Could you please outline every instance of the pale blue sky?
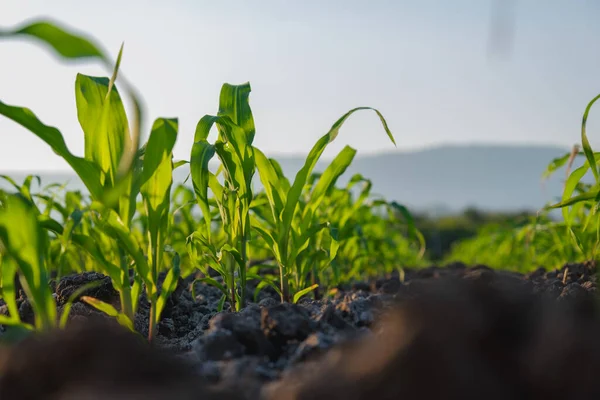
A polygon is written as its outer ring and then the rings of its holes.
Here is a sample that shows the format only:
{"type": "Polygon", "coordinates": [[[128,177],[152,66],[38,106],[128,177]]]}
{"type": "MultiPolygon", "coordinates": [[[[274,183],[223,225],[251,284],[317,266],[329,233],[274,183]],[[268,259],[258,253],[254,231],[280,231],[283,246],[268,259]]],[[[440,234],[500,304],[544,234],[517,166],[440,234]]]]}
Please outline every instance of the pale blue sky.
{"type": "MultiPolygon", "coordinates": [[[[202,115],[216,112],[221,83],[252,83],[251,101],[257,126],[256,145],[268,153],[306,153],[335,120],[349,108],[368,104],[382,110],[397,139],[398,151],[440,144],[474,142],[555,144],[569,146],[579,141],[581,115],[587,102],[600,91],[600,3],[595,0],[514,0],[514,30],[512,50],[503,57],[489,57],[489,46],[492,0],[304,0],[300,1],[108,0],[97,2],[74,0],[0,0],[0,27],[10,27],[32,17],[51,17],[94,36],[114,54],[125,40],[122,71],[144,96],[150,118],[179,116],[181,129],[174,157],[189,158],[195,124],[202,115]]],[[[77,121],[74,94],[75,74],[108,75],[93,64],[66,66],[39,46],[15,41],[0,41],[0,99],[6,103],[30,107],[45,123],[61,128],[72,151],[80,155],[83,151],[82,133],[77,121]]],[[[0,170],[54,170],[68,168],[44,143],[12,122],[0,117],[0,170]]],[[[331,156],[347,143],[358,149],[358,155],[393,149],[380,128],[376,117],[368,113],[351,118],[326,155],[331,156]]],[[[600,110],[590,117],[591,142],[600,148],[600,114],[600,110]]]]}

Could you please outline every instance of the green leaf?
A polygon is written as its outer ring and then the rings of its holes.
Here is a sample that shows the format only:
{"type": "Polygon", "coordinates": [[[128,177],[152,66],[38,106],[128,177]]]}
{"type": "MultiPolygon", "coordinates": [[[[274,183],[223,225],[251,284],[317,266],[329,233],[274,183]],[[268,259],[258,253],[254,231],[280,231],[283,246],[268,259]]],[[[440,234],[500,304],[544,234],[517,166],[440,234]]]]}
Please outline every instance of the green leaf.
{"type": "Polygon", "coordinates": [[[580,153],[572,151],[560,157],[555,158],[547,165],[546,169],[542,175],[542,179],[547,179],[551,175],[557,170],[564,166],[573,157],[574,157],[580,153]]]}
{"type": "Polygon", "coordinates": [[[204,283],[217,288],[218,289],[226,296],[227,295],[227,291],[225,287],[220,283],[214,279],[210,277],[203,277],[205,278],[200,278],[196,280],[203,283],[204,283]]]}
{"type": "Polygon", "coordinates": [[[35,328],[31,325],[23,322],[17,319],[2,315],[0,315],[0,325],[3,325],[9,327],[16,327],[23,328],[29,331],[33,331],[35,328]]]}
{"type": "Polygon", "coordinates": [[[297,255],[301,252],[308,246],[308,242],[310,238],[315,236],[318,232],[330,226],[330,222],[321,223],[315,224],[311,226],[307,229],[302,231],[296,239],[292,241],[293,245],[290,250],[288,259],[286,263],[291,265],[291,261],[295,259],[297,255]]]}
{"type": "Polygon", "coordinates": [[[272,234],[258,225],[252,225],[253,229],[262,237],[278,262],[282,263],[285,260],[282,260],[281,256],[277,242],[272,234]]]}
{"type": "Polygon", "coordinates": [[[555,204],[549,206],[549,208],[560,208],[570,206],[581,202],[588,201],[596,199],[596,197],[600,195],[600,191],[599,189],[584,193],[580,195],[572,197],[555,204]]]}
{"type": "MultiPolygon", "coordinates": [[[[582,166],[576,169],[570,174],[565,183],[563,191],[562,200],[563,202],[568,200],[572,195],[577,187],[579,183],[583,178],[587,172],[589,168],[589,162],[586,161],[582,166]]],[[[570,217],[569,212],[567,208],[563,208],[562,213],[565,220],[569,225],[572,221],[572,217],[570,217]]]]}
{"type": "Polygon", "coordinates": [[[44,258],[48,243],[47,235],[40,226],[33,206],[21,197],[16,195],[8,195],[4,200],[4,206],[0,208],[0,238],[9,256],[15,260],[22,275],[21,281],[27,295],[32,303],[37,329],[49,329],[55,326],[56,312],[56,305],[49,287],[47,271],[44,258]]]}
{"type": "Polygon", "coordinates": [[[560,157],[556,158],[555,158],[551,161],[544,172],[542,176],[542,178],[546,178],[548,177],[554,172],[560,168],[565,165],[570,158],[571,157],[571,153],[570,152],[560,157]]]}
{"type": "Polygon", "coordinates": [[[419,257],[423,257],[425,253],[426,247],[425,239],[420,231],[416,227],[413,217],[405,206],[401,205],[396,202],[390,203],[391,207],[400,213],[406,221],[408,229],[410,235],[414,237],[418,240],[420,246],[419,257]]]}
{"type": "MultiPolygon", "coordinates": [[[[255,135],[255,126],[253,117],[249,103],[249,96],[251,89],[249,82],[241,85],[236,85],[224,84],[221,89],[218,116],[227,116],[237,126],[241,128],[240,133],[244,135],[243,143],[247,145],[251,145],[255,135]]],[[[243,139],[239,137],[238,140],[243,139]]]]}
{"type": "Polygon", "coordinates": [[[101,198],[103,191],[101,180],[101,169],[91,161],[73,155],[66,146],[64,139],[60,131],[53,127],[43,124],[30,109],[22,107],[8,105],[0,101],[0,114],[10,119],[19,124],[33,133],[45,142],[72,167],[87,188],[94,199],[101,198]]]}
{"type": "Polygon", "coordinates": [[[293,303],[297,303],[303,296],[313,291],[320,286],[318,284],[314,284],[311,286],[306,288],[295,293],[293,297],[293,303]]]}
{"type": "Polygon", "coordinates": [[[217,311],[220,312],[223,310],[225,301],[226,301],[227,297],[227,295],[225,294],[223,294],[218,303],[217,307],[217,311]]]}
{"type": "Polygon", "coordinates": [[[143,170],[141,180],[141,185],[145,185],[151,178],[155,176],[157,171],[160,167],[164,168],[164,164],[172,164],[172,153],[178,134],[178,118],[158,118],[153,125],[151,133],[145,148],[143,163],[143,170]]]}
{"type": "Polygon", "coordinates": [[[226,171],[226,179],[235,193],[236,201],[239,200],[238,213],[232,213],[240,230],[239,235],[243,238],[247,237],[248,216],[252,197],[252,178],[256,169],[254,151],[252,144],[255,134],[255,125],[249,103],[249,94],[251,90],[249,83],[241,85],[234,85],[224,84],[221,91],[217,124],[219,129],[219,138],[215,144],[216,151],[226,171]]]}
{"type": "Polygon", "coordinates": [[[208,191],[210,176],[211,174],[208,168],[209,161],[215,155],[215,147],[207,142],[204,138],[193,143],[190,161],[190,168],[194,190],[198,204],[202,212],[205,224],[205,230],[206,237],[210,239],[211,235],[211,218],[210,209],[208,201],[208,191]]]}
{"type": "Polygon", "coordinates": [[[59,324],[59,328],[64,329],[68,321],[68,317],[70,313],[73,304],[82,294],[91,289],[100,286],[101,281],[94,281],[81,286],[70,295],[64,307],[61,315],[59,324]]]}
{"type": "MultiPolygon", "coordinates": [[[[328,133],[321,137],[313,147],[307,157],[304,165],[296,176],[293,184],[288,193],[284,210],[281,218],[282,222],[282,227],[279,238],[282,244],[286,243],[289,233],[294,213],[303,189],[317,162],[328,144],[336,138],[343,123],[355,112],[361,110],[372,110],[376,112],[379,117],[388,136],[395,146],[394,137],[389,129],[386,121],[378,110],[368,107],[359,107],[349,111],[336,121],[330,129],[328,133]]],[[[284,245],[282,250],[283,254],[287,253],[286,245],[284,245]]]]}
{"type": "Polygon", "coordinates": [[[9,183],[25,198],[30,202],[34,203],[30,190],[32,181],[34,177],[37,178],[38,183],[41,187],[41,178],[38,176],[28,175],[25,179],[22,185],[18,185],[13,179],[6,175],[0,175],[0,178],[5,180],[9,183]]]}
{"type": "MultiPolygon", "coordinates": [[[[12,259],[6,258],[3,259],[0,254],[0,272],[2,280],[0,287],[2,290],[2,298],[7,307],[11,321],[15,323],[21,323],[20,317],[16,300],[16,289],[14,284],[17,272],[17,265],[12,259]]],[[[1,324],[6,324],[0,321],[1,324]]]]}
{"type": "Polygon", "coordinates": [[[285,176],[282,169],[280,164],[273,158],[269,158],[269,160],[272,166],[275,170],[280,182],[279,182],[281,186],[284,193],[288,192],[291,186],[288,179],[285,176]]]}
{"type": "Polygon", "coordinates": [[[189,161],[185,160],[180,160],[173,163],[173,169],[176,169],[184,165],[189,163],[189,161]]]}
{"type": "Polygon", "coordinates": [[[578,235],[576,231],[569,227],[569,232],[571,236],[571,238],[576,245],[579,251],[583,254],[585,253],[585,247],[579,235],[578,235]]]}
{"type": "Polygon", "coordinates": [[[174,119],[156,119],[146,147],[143,164],[141,193],[143,198],[148,220],[148,233],[150,241],[152,281],[157,282],[158,274],[161,269],[165,243],[167,236],[170,202],[170,192],[172,184],[172,174],[173,170],[172,157],[172,152],[177,136],[178,121],[174,119]]]}
{"type": "Polygon", "coordinates": [[[92,297],[88,296],[82,296],[81,300],[100,311],[114,318],[123,326],[129,329],[130,331],[135,332],[133,323],[130,318],[116,310],[112,305],[92,297]]]}
{"type": "Polygon", "coordinates": [[[275,282],[264,276],[252,272],[248,272],[246,276],[250,279],[254,279],[259,281],[257,288],[259,290],[266,286],[270,286],[277,294],[281,296],[281,291],[279,287],[277,286],[275,282]]]}
{"type": "Polygon", "coordinates": [[[587,119],[591,108],[596,101],[600,99],[600,95],[598,95],[589,102],[585,110],[582,121],[581,133],[582,147],[592,171],[595,178],[596,182],[600,184],[600,177],[594,154],[586,134],[586,129],[587,119]]]}
{"type": "Polygon", "coordinates": [[[123,222],[115,211],[107,208],[98,202],[93,202],[91,208],[100,213],[99,225],[107,234],[116,239],[122,247],[133,259],[136,265],[136,270],[142,278],[147,286],[151,287],[155,287],[156,282],[154,281],[149,267],[145,257],[134,235],[130,230],[123,222]]]}
{"type": "Polygon", "coordinates": [[[39,223],[42,228],[60,235],[61,234],[63,233],[63,226],[57,221],[45,215],[41,215],[37,218],[39,223]]]}
{"type": "Polygon", "coordinates": [[[351,115],[357,111],[364,110],[371,110],[375,112],[379,118],[383,126],[385,131],[392,143],[396,146],[396,143],[394,137],[389,128],[387,122],[383,116],[378,110],[371,107],[358,107],[349,111],[337,120],[333,125],[328,133],[329,138],[331,143],[337,136],[342,125],[351,115]]]}
{"type": "Polygon", "coordinates": [[[16,181],[9,176],[7,175],[0,175],[0,178],[6,181],[12,186],[19,192],[21,192],[21,186],[16,183],[16,181]]]}
{"type": "Polygon", "coordinates": [[[104,174],[102,184],[111,188],[115,186],[119,164],[130,139],[128,123],[123,103],[116,87],[112,87],[110,91],[111,82],[108,78],[88,76],[77,73],[76,84],[76,102],[78,119],[84,133],[85,143],[85,158],[92,161],[99,166],[104,174]]]}
{"type": "Polygon", "coordinates": [[[356,150],[346,145],[344,148],[328,166],[320,177],[311,194],[309,206],[311,207],[313,211],[317,209],[323,199],[330,189],[334,186],[338,179],[346,170],[353,160],[356,154],[356,150]]]}
{"type": "Polygon", "coordinates": [[[54,23],[41,20],[27,25],[14,30],[0,30],[0,38],[12,36],[29,36],[41,41],[52,48],[57,53],[66,58],[76,59],[85,58],[96,58],[108,62],[107,58],[99,48],[99,46],[89,39],[85,38],[81,33],[72,33],[54,23]]]}
{"type": "Polygon", "coordinates": [[[100,267],[104,273],[110,277],[116,290],[122,289],[125,284],[125,277],[120,268],[106,260],[96,241],[91,236],[80,234],[72,234],[71,241],[89,254],[94,260],[100,264],[100,267]]]}
{"type": "Polygon", "coordinates": [[[254,147],[254,150],[256,165],[259,175],[261,181],[268,199],[272,214],[275,221],[279,221],[279,216],[283,209],[286,198],[286,192],[282,186],[281,176],[278,174],[277,170],[270,160],[258,149],[254,147]]]}
{"type": "Polygon", "coordinates": [[[339,232],[337,227],[333,225],[329,225],[329,230],[331,239],[329,253],[329,263],[333,262],[337,255],[340,246],[339,239],[339,232]]]}
{"type": "Polygon", "coordinates": [[[168,298],[175,290],[181,273],[180,262],[180,258],[179,254],[175,253],[173,260],[173,266],[167,274],[163,283],[156,307],[156,323],[160,322],[160,317],[165,305],[168,298]]]}
{"type": "Polygon", "coordinates": [[[225,252],[231,254],[236,262],[240,268],[245,268],[244,261],[241,256],[240,252],[235,248],[228,244],[224,244],[221,248],[220,252],[222,253],[225,252]]]}
{"type": "Polygon", "coordinates": [[[214,125],[219,119],[219,116],[205,115],[199,121],[196,127],[194,138],[194,142],[207,141],[210,131],[214,125]]]}
{"type": "Polygon", "coordinates": [[[136,312],[141,292],[143,283],[141,278],[137,274],[134,278],[133,285],[132,283],[131,289],[132,309],[134,314],[136,312]]]}

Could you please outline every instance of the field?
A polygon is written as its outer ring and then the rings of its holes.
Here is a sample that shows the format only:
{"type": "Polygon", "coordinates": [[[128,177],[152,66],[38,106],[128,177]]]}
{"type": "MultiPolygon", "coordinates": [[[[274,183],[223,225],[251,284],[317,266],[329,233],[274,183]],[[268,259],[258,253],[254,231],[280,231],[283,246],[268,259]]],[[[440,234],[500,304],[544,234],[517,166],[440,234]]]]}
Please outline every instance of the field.
{"type": "Polygon", "coordinates": [[[155,118],[145,143],[140,143],[144,113],[138,93],[119,70],[124,47],[112,61],[94,41],[43,20],[12,31],[0,31],[0,39],[27,38],[69,61],[84,59],[101,63],[109,72],[105,78],[80,74],[75,77],[76,112],[85,140],[84,156],[74,155],[58,129],[40,121],[32,110],[0,101],[0,115],[27,129],[67,162],[87,190],[66,190],[61,182],[42,182],[35,175],[18,182],[8,176],[1,177],[12,189],[0,191],[0,337],[5,347],[0,356],[0,397],[5,398],[41,398],[52,394],[80,399],[91,393],[113,396],[133,391],[157,398],[323,398],[335,395],[346,398],[449,397],[497,398],[599,395],[600,385],[582,372],[578,378],[568,363],[583,362],[590,370],[599,363],[596,262],[600,231],[597,209],[600,197],[599,154],[593,151],[586,136],[586,119],[597,97],[584,110],[580,147],[550,162],[544,174],[567,173],[561,201],[533,214],[483,215],[472,209],[458,219],[431,221],[414,214],[400,203],[372,196],[369,177],[354,174],[345,186],[337,183],[358,152],[347,145],[320,174],[313,169],[332,140],[343,140],[343,126],[355,112],[376,112],[392,147],[398,139],[379,110],[360,106],[341,116],[314,145],[296,176],[285,176],[277,160],[268,157],[252,144],[261,127],[255,127],[248,84],[223,84],[216,112],[199,118],[189,159],[175,160],[172,153],[179,134],[177,118],[155,118]],[[174,169],[186,169],[191,185],[173,184],[174,169]],[[427,247],[441,231],[448,235],[434,250],[427,247]],[[561,210],[561,219],[551,218],[550,210],[561,210]],[[583,166],[571,169],[576,159],[584,159],[583,166]],[[125,100],[131,102],[131,116],[125,112],[125,100]],[[440,385],[426,384],[433,375],[440,385]]]}

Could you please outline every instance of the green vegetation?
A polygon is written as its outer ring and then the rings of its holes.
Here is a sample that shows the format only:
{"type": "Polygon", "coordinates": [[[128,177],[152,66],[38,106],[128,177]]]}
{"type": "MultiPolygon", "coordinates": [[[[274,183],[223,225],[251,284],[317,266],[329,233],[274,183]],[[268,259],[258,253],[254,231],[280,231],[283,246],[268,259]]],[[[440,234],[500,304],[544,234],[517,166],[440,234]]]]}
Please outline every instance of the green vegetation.
{"type": "Polygon", "coordinates": [[[592,151],[586,133],[586,122],[591,107],[599,97],[595,97],[586,107],[583,118],[581,137],[583,151],[579,151],[579,146],[575,146],[572,151],[551,161],[541,177],[545,178],[565,167],[567,177],[560,202],[547,205],[535,215],[525,216],[525,220],[515,223],[499,222],[484,224],[474,237],[458,242],[446,257],[446,261],[462,261],[469,264],[485,264],[491,267],[509,269],[525,272],[541,267],[548,268],[558,268],[567,263],[574,262],[596,261],[600,242],[600,221],[597,213],[600,199],[600,183],[598,170],[599,154],[592,151]],[[575,161],[582,156],[586,159],[582,166],[572,170],[575,161]],[[554,218],[550,216],[550,211],[560,209],[562,218],[554,218]],[[586,183],[584,179],[591,169],[594,182],[586,183]]]}
{"type": "Polygon", "coordinates": [[[343,187],[337,184],[357,153],[347,145],[320,174],[313,170],[329,143],[336,139],[343,124],[353,113],[367,109],[376,113],[388,138],[395,146],[395,140],[381,112],[369,107],[354,108],[337,120],[314,145],[294,179],[285,176],[278,162],[253,146],[256,129],[250,105],[251,84],[223,84],[216,115],[204,115],[197,124],[190,159],[175,161],[172,153],[179,134],[177,118],[157,118],[149,131],[148,141],[140,146],[142,110],[140,98],[119,72],[123,46],[114,62],[92,41],[44,21],[0,33],[0,40],[23,36],[43,43],[64,59],[89,59],[99,61],[112,72],[110,78],[78,74],[75,80],[76,111],[84,136],[84,157],[73,155],[59,130],[41,122],[30,109],[0,102],[0,114],[29,130],[63,158],[83,182],[88,192],[69,191],[55,183],[34,191],[34,175],[21,182],[1,176],[13,189],[0,192],[0,294],[9,314],[0,316],[0,324],[33,331],[65,326],[72,302],[79,298],[133,330],[133,322],[142,293],[150,304],[149,341],[154,337],[165,303],[182,278],[193,277],[221,291],[220,309],[240,310],[268,286],[278,293],[282,302],[296,302],[306,295],[320,299],[345,282],[387,275],[404,267],[456,261],[526,271],[542,266],[550,268],[577,261],[595,260],[600,240],[600,225],[597,214],[600,203],[600,153],[593,152],[586,135],[586,119],[597,96],[585,109],[581,137],[582,147],[550,162],[544,177],[566,167],[567,177],[561,201],[536,213],[492,214],[467,209],[463,214],[434,220],[422,215],[413,217],[403,205],[371,196],[371,181],[357,173],[343,187]],[[49,285],[65,275],[95,270],[109,276],[120,300],[117,306],[83,294],[94,284],[80,288],[63,307],[58,307],[49,285]],[[30,301],[36,318],[33,325],[20,320],[16,302],[18,283],[30,301]],[[189,185],[172,183],[175,168],[189,168],[189,185]],[[132,115],[127,115],[118,85],[132,103],[132,115]],[[586,158],[582,166],[570,171],[577,156],[586,158]],[[550,218],[552,209],[562,209],[562,219],[550,218]],[[212,144],[207,138],[215,127],[218,135],[212,144]],[[591,169],[593,183],[582,181],[591,169]]]}
{"type": "Polygon", "coordinates": [[[484,264],[491,267],[527,272],[540,267],[547,268],[559,268],[567,263],[593,261],[597,260],[600,241],[600,220],[598,214],[600,203],[600,174],[598,166],[600,162],[600,153],[592,151],[586,132],[586,123],[591,108],[600,96],[596,96],[587,106],[584,112],[581,130],[581,146],[574,146],[572,151],[551,161],[541,176],[546,178],[564,168],[566,175],[561,201],[546,206],[536,214],[520,213],[509,215],[499,215],[480,213],[475,210],[468,210],[461,216],[450,217],[432,221],[422,217],[416,217],[416,224],[422,231],[427,240],[431,260],[440,260],[445,263],[459,261],[469,264],[484,264]],[[557,218],[549,213],[558,208],[562,214],[557,218]],[[582,165],[574,169],[575,162],[581,158],[585,160],[582,165]],[[587,182],[585,178],[589,175],[591,170],[592,182],[587,182]]]}
{"type": "Polygon", "coordinates": [[[529,224],[531,217],[536,215],[526,211],[509,213],[505,212],[486,212],[472,207],[465,209],[462,213],[431,217],[426,214],[418,214],[414,215],[415,224],[422,233],[427,244],[427,258],[433,262],[443,262],[450,252],[454,249],[457,244],[478,236],[487,236],[482,230],[490,231],[522,227],[529,224]]]}
{"type": "Polygon", "coordinates": [[[381,112],[368,107],[357,107],[344,115],[316,143],[292,181],[285,177],[277,161],[268,157],[252,145],[256,132],[249,101],[250,84],[222,86],[217,115],[204,115],[197,124],[190,160],[174,161],[172,152],[179,133],[177,118],[159,118],[154,121],[147,142],[140,146],[139,140],[143,111],[139,97],[119,72],[123,50],[122,46],[114,63],[94,42],[47,22],[38,22],[10,31],[0,31],[0,38],[8,39],[22,36],[42,42],[65,59],[96,59],[112,71],[111,78],[78,74],[75,81],[77,115],[84,135],[85,149],[83,158],[72,154],[59,130],[40,121],[30,109],[0,102],[0,115],[17,122],[46,143],[69,164],[87,188],[88,193],[72,192],[54,184],[33,193],[31,175],[22,184],[4,176],[15,190],[0,192],[0,289],[10,315],[1,317],[0,323],[30,329],[47,329],[66,324],[71,302],[89,287],[75,293],[57,321],[58,309],[48,283],[67,274],[94,270],[109,276],[120,297],[119,308],[86,295],[80,298],[132,330],[140,296],[144,292],[150,305],[149,340],[153,339],[164,305],[180,279],[200,272],[198,279],[222,291],[221,306],[240,311],[247,300],[269,285],[279,293],[282,301],[296,302],[303,296],[322,296],[345,280],[389,273],[407,263],[418,265],[423,259],[424,241],[405,206],[370,197],[371,182],[358,174],[344,188],[335,185],[352,161],[357,151],[346,146],[320,175],[312,171],[328,144],[335,140],[343,124],[355,111],[372,110],[379,116],[385,132],[394,145],[395,140],[381,112]],[[16,278],[27,294],[35,313],[35,327],[20,321],[16,303],[16,278]],[[183,185],[173,187],[173,169],[189,166],[193,190],[183,185]],[[131,127],[118,86],[124,88],[134,107],[131,127]],[[213,127],[219,134],[214,144],[207,141],[213,127]],[[255,190],[255,174],[265,189],[255,190]],[[250,281],[254,281],[255,293],[247,293],[250,281]],[[219,162],[216,170],[209,168],[211,159],[219,162]]]}
{"type": "Polygon", "coordinates": [[[533,216],[526,219],[526,222],[520,224],[492,223],[487,224],[480,228],[475,236],[456,243],[444,258],[445,262],[460,261],[470,264],[483,264],[495,268],[509,269],[521,272],[528,272],[539,267],[550,268],[558,268],[568,262],[583,261],[587,259],[579,255],[566,236],[566,225],[544,215],[537,217],[533,216]]]}

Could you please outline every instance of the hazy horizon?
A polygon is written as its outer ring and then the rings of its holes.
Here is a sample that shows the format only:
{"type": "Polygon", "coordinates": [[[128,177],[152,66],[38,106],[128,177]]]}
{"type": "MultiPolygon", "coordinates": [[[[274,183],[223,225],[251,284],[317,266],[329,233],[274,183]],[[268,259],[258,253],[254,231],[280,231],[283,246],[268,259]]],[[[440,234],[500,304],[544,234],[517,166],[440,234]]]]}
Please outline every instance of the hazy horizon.
{"type": "MultiPolygon", "coordinates": [[[[537,146],[454,146],[438,147],[427,150],[398,153],[390,152],[386,154],[357,156],[337,183],[344,186],[354,174],[359,173],[372,182],[372,195],[399,202],[407,206],[413,211],[456,212],[472,207],[490,211],[509,211],[522,210],[537,211],[547,203],[561,196],[565,170],[559,171],[543,183],[542,174],[551,160],[564,154],[568,149],[559,147],[537,146]]],[[[20,171],[9,174],[20,183],[28,174],[41,176],[42,188],[48,184],[67,183],[69,189],[87,191],[75,174],[68,171],[20,171]]],[[[305,157],[281,156],[278,160],[286,177],[291,180],[302,167],[305,157]]],[[[174,171],[174,184],[183,183],[190,170],[185,165],[174,171]]],[[[328,162],[322,159],[316,166],[316,171],[323,171],[328,162]]],[[[259,177],[255,176],[252,184],[257,191],[262,186],[259,177]]],[[[11,186],[0,180],[0,188],[11,186]]],[[[583,156],[575,163],[580,166],[583,156]]],[[[217,167],[216,163],[212,165],[213,172],[217,167]]],[[[188,178],[187,185],[191,187],[191,182],[188,178]]]]}
{"type": "MultiPolygon", "coordinates": [[[[406,149],[387,149],[371,152],[357,151],[355,159],[375,158],[379,156],[396,155],[414,155],[427,152],[457,148],[495,149],[546,149],[570,151],[572,147],[551,144],[519,143],[500,143],[478,142],[469,142],[467,143],[445,143],[426,145],[421,147],[406,149]]],[[[68,167],[57,169],[45,169],[42,171],[39,169],[4,169],[0,168],[0,174],[12,173],[23,174],[29,174],[43,172],[58,175],[76,175],[74,171],[68,167]]],[[[267,156],[289,160],[305,160],[307,153],[268,153],[267,156]]],[[[321,156],[320,162],[332,160],[335,156],[335,154],[321,156]]],[[[218,162],[216,157],[209,162],[218,162]]],[[[174,160],[179,160],[175,157],[174,160]]],[[[548,162],[552,161],[549,158],[548,162]]]]}

